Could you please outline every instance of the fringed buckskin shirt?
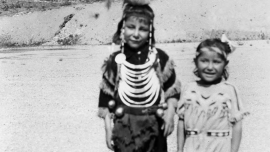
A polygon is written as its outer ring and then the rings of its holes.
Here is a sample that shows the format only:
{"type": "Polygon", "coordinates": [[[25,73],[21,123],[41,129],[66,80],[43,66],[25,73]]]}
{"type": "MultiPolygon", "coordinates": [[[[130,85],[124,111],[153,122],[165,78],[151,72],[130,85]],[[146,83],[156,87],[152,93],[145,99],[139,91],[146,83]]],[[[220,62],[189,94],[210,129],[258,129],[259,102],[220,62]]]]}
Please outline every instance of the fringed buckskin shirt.
{"type": "MultiPolygon", "coordinates": [[[[118,83],[119,83],[118,68],[117,64],[115,61],[115,56],[122,52],[118,51],[111,54],[108,59],[105,60],[102,66],[102,80],[100,86],[99,102],[98,107],[99,107],[98,114],[99,117],[103,118],[109,113],[108,104],[109,100],[115,100],[118,105],[124,105],[120,98],[117,91],[118,83]]],[[[166,103],[168,98],[174,98],[178,101],[180,97],[181,84],[179,80],[177,79],[176,74],[174,69],[175,65],[173,60],[169,58],[169,56],[162,50],[157,48],[158,55],[159,61],[154,67],[161,86],[162,91],[160,91],[159,96],[154,105],[158,105],[160,103],[161,97],[162,92],[164,92],[164,99],[166,103]]],[[[137,65],[144,64],[146,61],[148,56],[149,50],[148,51],[149,46],[145,44],[142,48],[135,50],[127,46],[124,47],[124,53],[126,56],[126,61],[132,64],[137,65]]]]}

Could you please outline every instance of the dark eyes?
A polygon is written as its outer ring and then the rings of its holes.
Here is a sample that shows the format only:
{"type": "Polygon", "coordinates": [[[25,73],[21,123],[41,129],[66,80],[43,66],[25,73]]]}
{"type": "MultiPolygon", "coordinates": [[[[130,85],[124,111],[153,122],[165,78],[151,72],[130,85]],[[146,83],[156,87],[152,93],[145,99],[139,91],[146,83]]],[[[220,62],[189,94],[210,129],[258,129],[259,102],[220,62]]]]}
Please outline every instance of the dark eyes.
{"type": "MultiPolygon", "coordinates": [[[[213,63],[219,64],[222,63],[222,60],[213,60],[213,63]]],[[[205,63],[206,62],[211,62],[207,59],[200,59],[201,62],[205,63]]]]}
{"type": "MultiPolygon", "coordinates": [[[[149,31],[149,29],[144,27],[140,27],[139,30],[143,31],[147,31],[145,32],[149,31]]],[[[126,27],[129,29],[135,29],[136,27],[132,25],[127,25],[126,27]]]]}
{"type": "Polygon", "coordinates": [[[142,31],[150,31],[146,28],[141,28],[142,31]]]}
{"type": "Polygon", "coordinates": [[[125,26],[130,29],[134,29],[136,27],[134,26],[130,26],[132,25],[129,26],[125,26]]]}
{"type": "Polygon", "coordinates": [[[218,64],[222,62],[223,61],[218,60],[214,60],[213,62],[218,64]]]}
{"type": "Polygon", "coordinates": [[[206,59],[200,59],[200,61],[204,63],[204,62],[208,62],[208,60],[206,59]]]}

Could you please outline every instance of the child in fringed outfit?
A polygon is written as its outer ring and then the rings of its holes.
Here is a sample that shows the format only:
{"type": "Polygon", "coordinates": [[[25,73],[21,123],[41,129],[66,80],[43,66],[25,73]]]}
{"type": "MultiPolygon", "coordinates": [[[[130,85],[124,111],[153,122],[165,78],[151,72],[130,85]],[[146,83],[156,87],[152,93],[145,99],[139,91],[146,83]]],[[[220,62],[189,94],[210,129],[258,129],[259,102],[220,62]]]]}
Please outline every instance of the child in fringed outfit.
{"type": "Polygon", "coordinates": [[[174,68],[174,63],[165,52],[155,47],[154,30],[154,13],[147,1],[137,0],[124,1],[123,10],[123,16],[118,25],[118,28],[113,38],[113,42],[120,44],[120,51],[111,54],[102,67],[103,75],[100,88],[99,105],[99,116],[104,119],[105,123],[106,137],[106,141],[108,148],[117,152],[167,152],[167,146],[166,138],[173,131],[174,123],[174,119],[175,112],[180,95],[180,82],[177,80],[174,68]],[[113,119],[113,125],[111,125],[111,119],[113,119]]]}
{"type": "Polygon", "coordinates": [[[200,78],[198,81],[192,82],[183,88],[181,97],[177,111],[179,116],[178,129],[178,152],[237,152],[239,148],[242,134],[242,118],[249,113],[244,111],[238,92],[235,86],[227,82],[228,74],[226,68],[229,62],[228,60],[228,56],[235,48],[224,34],[221,39],[208,39],[200,43],[196,51],[196,55],[194,60],[196,68],[195,67],[194,74],[200,78]]]}

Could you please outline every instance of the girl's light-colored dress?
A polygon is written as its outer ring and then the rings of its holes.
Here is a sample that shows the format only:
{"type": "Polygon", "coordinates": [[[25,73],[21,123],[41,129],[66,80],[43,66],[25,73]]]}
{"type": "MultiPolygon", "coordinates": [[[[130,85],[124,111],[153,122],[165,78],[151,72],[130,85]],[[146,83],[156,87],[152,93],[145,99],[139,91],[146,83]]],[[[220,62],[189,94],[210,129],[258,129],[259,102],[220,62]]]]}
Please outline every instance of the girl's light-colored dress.
{"type": "Polygon", "coordinates": [[[226,82],[222,82],[210,87],[215,87],[212,92],[208,96],[202,94],[199,90],[203,89],[197,82],[193,82],[184,87],[183,94],[179,103],[178,107],[178,111],[179,119],[183,119],[184,123],[185,132],[186,138],[184,148],[184,152],[231,152],[231,141],[232,127],[234,123],[241,120],[243,116],[248,114],[248,112],[244,112],[242,104],[237,92],[236,88],[232,85],[226,82]]]}

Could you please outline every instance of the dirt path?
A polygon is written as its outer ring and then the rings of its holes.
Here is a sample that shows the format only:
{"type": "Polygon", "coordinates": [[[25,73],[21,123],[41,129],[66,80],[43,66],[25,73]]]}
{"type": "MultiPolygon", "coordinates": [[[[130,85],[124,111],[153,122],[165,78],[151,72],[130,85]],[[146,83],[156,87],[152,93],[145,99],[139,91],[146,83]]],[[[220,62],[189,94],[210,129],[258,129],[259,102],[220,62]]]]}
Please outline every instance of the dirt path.
{"type": "MultiPolygon", "coordinates": [[[[107,48],[109,46],[77,46],[79,47],[45,48],[31,48],[20,50],[0,50],[0,112],[0,151],[11,152],[106,152],[110,151],[105,146],[103,121],[96,116],[97,109],[98,87],[101,77],[100,66],[106,56],[110,53],[107,48]]],[[[270,69],[269,63],[270,55],[270,45],[265,41],[247,42],[238,48],[231,58],[229,66],[230,68],[230,81],[237,85],[241,93],[245,106],[252,114],[244,122],[244,133],[240,152],[256,152],[258,151],[267,152],[270,144],[270,128],[266,125],[270,123],[269,101],[270,95],[269,93],[270,69]]],[[[173,56],[177,65],[177,73],[180,79],[185,83],[194,79],[192,72],[193,68],[192,59],[196,44],[191,43],[189,44],[168,44],[158,45],[159,47],[167,50],[169,55],[173,56]]],[[[176,147],[175,130],[173,134],[168,140],[170,152],[175,151],[176,147]]]]}

